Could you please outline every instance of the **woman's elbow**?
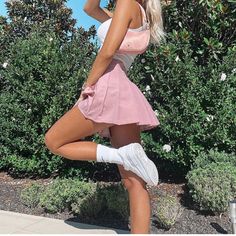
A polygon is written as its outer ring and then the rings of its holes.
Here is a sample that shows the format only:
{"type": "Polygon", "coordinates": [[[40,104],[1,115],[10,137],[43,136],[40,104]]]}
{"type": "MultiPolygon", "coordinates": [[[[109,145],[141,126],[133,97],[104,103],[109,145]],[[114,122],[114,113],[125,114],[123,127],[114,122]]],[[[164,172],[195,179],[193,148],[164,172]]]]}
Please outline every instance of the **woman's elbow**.
{"type": "Polygon", "coordinates": [[[90,8],[85,5],[84,4],[83,11],[89,15],[90,13],[91,15],[91,8],[90,8]]]}
{"type": "Polygon", "coordinates": [[[106,49],[102,50],[101,48],[100,52],[99,52],[102,57],[106,59],[113,58],[114,54],[115,56],[115,51],[113,50],[104,50],[106,49]]]}
{"type": "Polygon", "coordinates": [[[88,15],[92,13],[91,12],[93,11],[93,9],[90,5],[89,6],[87,2],[83,7],[83,11],[87,13],[88,15]]]}

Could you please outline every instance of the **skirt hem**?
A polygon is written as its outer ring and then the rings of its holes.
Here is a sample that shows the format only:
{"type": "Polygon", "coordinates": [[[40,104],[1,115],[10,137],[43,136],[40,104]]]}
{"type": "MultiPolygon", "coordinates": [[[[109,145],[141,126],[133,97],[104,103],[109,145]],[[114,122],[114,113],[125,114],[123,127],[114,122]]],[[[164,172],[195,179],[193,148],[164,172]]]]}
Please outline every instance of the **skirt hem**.
{"type": "MultiPolygon", "coordinates": [[[[79,106],[79,104],[78,104],[75,106],[79,109],[86,119],[89,119],[93,121],[94,122],[98,123],[102,123],[111,124],[111,126],[118,125],[135,124],[140,127],[140,131],[143,131],[152,129],[160,125],[160,122],[157,123],[152,125],[150,124],[144,123],[140,123],[140,121],[126,121],[121,123],[109,121],[104,120],[100,119],[96,119],[92,117],[87,115],[79,106]]],[[[109,127],[102,130],[103,131],[98,131],[99,136],[104,137],[111,138],[111,136],[110,132],[109,127]]]]}

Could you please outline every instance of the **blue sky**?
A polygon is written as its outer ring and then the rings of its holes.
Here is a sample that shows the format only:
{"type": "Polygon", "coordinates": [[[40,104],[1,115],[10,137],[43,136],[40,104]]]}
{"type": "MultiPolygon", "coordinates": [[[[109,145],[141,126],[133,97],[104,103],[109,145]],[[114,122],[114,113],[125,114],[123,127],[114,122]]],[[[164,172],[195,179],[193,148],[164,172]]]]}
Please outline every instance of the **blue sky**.
{"type": "MultiPolygon", "coordinates": [[[[83,10],[83,5],[85,4],[86,0],[67,0],[67,1],[66,5],[73,10],[73,15],[71,16],[77,20],[77,22],[76,26],[78,27],[82,26],[87,30],[91,25],[95,25],[96,29],[97,29],[100,24],[101,23],[86,14],[83,10]]],[[[5,0],[0,0],[0,15],[7,16],[7,14],[5,6],[5,0]]],[[[107,4],[107,0],[101,0],[101,6],[103,7],[107,4]]]]}

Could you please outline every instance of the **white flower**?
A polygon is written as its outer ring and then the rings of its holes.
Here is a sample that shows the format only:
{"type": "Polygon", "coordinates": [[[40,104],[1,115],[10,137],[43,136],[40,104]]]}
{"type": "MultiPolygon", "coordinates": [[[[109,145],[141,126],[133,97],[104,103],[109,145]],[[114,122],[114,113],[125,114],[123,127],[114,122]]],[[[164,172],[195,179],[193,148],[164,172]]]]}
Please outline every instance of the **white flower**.
{"type": "Polygon", "coordinates": [[[171,150],[171,146],[167,144],[166,143],[163,147],[163,150],[167,152],[169,152],[171,150]]]}
{"type": "Polygon", "coordinates": [[[222,72],[220,80],[223,81],[226,79],[226,75],[227,74],[223,73],[222,72]]]}
{"type": "Polygon", "coordinates": [[[25,17],[24,20],[25,22],[27,19],[27,17],[25,17]]]}
{"type": "Polygon", "coordinates": [[[142,58],[141,61],[141,63],[145,63],[146,59],[145,61],[145,58],[142,58]]]}
{"type": "Polygon", "coordinates": [[[50,43],[53,39],[52,36],[51,38],[49,38],[50,43]]]}
{"type": "Polygon", "coordinates": [[[7,67],[8,63],[6,62],[4,62],[2,66],[5,68],[7,67]]]}
{"type": "Polygon", "coordinates": [[[160,113],[156,110],[154,110],[154,111],[157,117],[159,114],[160,113]]]}
{"type": "Polygon", "coordinates": [[[207,115],[206,119],[208,120],[206,121],[210,121],[214,119],[214,116],[212,115],[207,115]]]}
{"type": "Polygon", "coordinates": [[[147,85],[145,90],[148,91],[150,91],[150,87],[151,86],[147,85]]]}
{"type": "Polygon", "coordinates": [[[148,94],[151,95],[150,86],[148,84],[145,89],[148,94]]]}
{"type": "Polygon", "coordinates": [[[232,71],[232,73],[236,73],[236,69],[235,67],[232,71]]]}
{"type": "Polygon", "coordinates": [[[16,120],[13,116],[12,119],[14,122],[16,120]]]}
{"type": "Polygon", "coordinates": [[[180,59],[178,55],[177,56],[175,60],[176,62],[179,61],[180,61],[180,59]]]}
{"type": "Polygon", "coordinates": [[[144,145],[145,144],[143,140],[141,138],[141,145],[144,145]]]}
{"type": "Polygon", "coordinates": [[[151,74],[152,81],[156,80],[155,79],[153,75],[151,74]]]}
{"type": "Polygon", "coordinates": [[[30,113],[32,111],[30,107],[28,110],[30,113]]]}

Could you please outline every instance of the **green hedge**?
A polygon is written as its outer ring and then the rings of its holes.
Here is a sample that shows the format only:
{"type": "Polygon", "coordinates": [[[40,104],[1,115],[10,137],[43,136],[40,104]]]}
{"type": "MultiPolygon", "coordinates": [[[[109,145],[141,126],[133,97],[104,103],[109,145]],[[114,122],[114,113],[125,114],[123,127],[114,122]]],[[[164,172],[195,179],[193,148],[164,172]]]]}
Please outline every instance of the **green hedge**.
{"type": "Polygon", "coordinates": [[[195,160],[191,168],[191,169],[202,168],[211,163],[227,163],[235,167],[236,169],[236,156],[235,152],[229,153],[227,153],[223,151],[219,152],[220,151],[212,149],[207,152],[208,153],[204,152],[200,153],[198,157],[195,160]]]}
{"type": "Polygon", "coordinates": [[[180,1],[175,0],[171,1],[167,1],[171,4],[166,5],[163,10],[165,25],[168,32],[170,32],[176,36],[176,43],[182,39],[189,41],[191,49],[193,52],[193,56],[199,65],[205,65],[210,62],[216,63],[220,63],[223,56],[227,54],[228,48],[236,47],[236,41],[235,32],[231,31],[236,27],[236,21],[235,17],[236,11],[234,0],[225,0],[221,1],[209,0],[192,1],[184,0],[180,1]]]}
{"type": "Polygon", "coordinates": [[[145,55],[145,67],[141,62],[133,66],[130,76],[135,83],[139,84],[153,108],[157,112],[157,116],[160,121],[160,125],[151,132],[151,136],[147,137],[146,149],[150,150],[150,155],[159,157],[161,163],[164,160],[171,161],[174,166],[174,170],[183,175],[187,173],[195,159],[202,151],[207,151],[212,148],[218,148],[219,151],[223,151],[230,153],[235,150],[236,142],[236,108],[236,71],[235,67],[236,49],[228,50],[227,55],[223,57],[222,63],[219,66],[212,62],[204,66],[199,66],[192,57],[192,51],[188,44],[184,45],[179,42],[168,43],[150,52],[145,55]],[[171,149],[169,152],[163,149],[165,144],[170,145],[171,149]],[[152,59],[158,57],[157,61],[152,59]]]}
{"type": "MultiPolygon", "coordinates": [[[[215,1],[203,0],[194,2],[186,1],[173,1],[163,8],[165,24],[168,35],[167,41],[158,47],[150,46],[146,53],[137,57],[129,72],[129,77],[142,91],[156,113],[161,124],[155,129],[142,133],[142,139],[144,147],[148,154],[159,166],[159,170],[174,172],[183,177],[190,169],[196,158],[203,152],[216,148],[221,152],[231,153],[235,150],[236,142],[236,70],[235,66],[236,50],[236,43],[233,30],[235,25],[235,8],[232,1],[215,1]]],[[[61,45],[55,35],[50,33],[42,35],[33,32],[27,39],[21,39],[11,44],[7,51],[10,52],[10,57],[1,56],[1,64],[7,66],[0,66],[1,84],[0,107],[0,128],[3,134],[0,138],[1,147],[0,152],[0,167],[16,174],[49,175],[55,172],[64,173],[69,176],[78,175],[87,175],[93,173],[95,169],[92,163],[73,163],[81,168],[68,168],[73,162],[59,158],[54,158],[45,147],[43,139],[48,128],[65,112],[72,107],[79,95],[82,82],[86,77],[98,49],[86,39],[85,34],[80,32],[71,41],[61,45]]],[[[96,135],[92,140],[102,142],[96,135]]]]}
{"type": "Polygon", "coordinates": [[[45,212],[56,213],[65,211],[66,209],[76,215],[87,218],[97,218],[105,214],[111,214],[119,219],[123,219],[127,221],[129,216],[129,209],[128,192],[123,187],[122,182],[112,183],[104,183],[100,182],[96,183],[90,181],[88,182],[81,181],[76,178],[70,178],[66,179],[56,178],[46,185],[43,185],[39,183],[33,183],[29,186],[23,189],[20,196],[21,202],[28,207],[32,208],[39,207],[43,208],[45,212]]]}
{"type": "Polygon", "coordinates": [[[216,214],[228,211],[228,201],[232,200],[236,198],[236,170],[235,166],[234,166],[229,163],[219,162],[217,163],[212,163],[208,164],[203,167],[200,167],[192,170],[188,173],[186,177],[188,182],[189,191],[193,199],[197,204],[200,210],[210,211],[216,214]]]}
{"type": "Polygon", "coordinates": [[[150,132],[151,136],[145,135],[146,148],[156,161],[163,172],[175,172],[183,176],[189,171],[196,157],[203,151],[207,151],[213,148],[230,153],[235,150],[236,142],[236,107],[235,103],[236,95],[236,39],[235,34],[232,30],[236,26],[235,13],[235,4],[231,1],[186,1],[170,1],[169,5],[164,6],[163,11],[167,41],[158,47],[151,46],[146,53],[136,58],[136,62],[132,66],[130,73],[131,80],[138,84],[155,111],[160,122],[160,126],[150,132]],[[170,145],[171,151],[165,151],[165,145],[170,145]]]}
{"type": "MultiPolygon", "coordinates": [[[[66,165],[72,162],[67,162],[61,158],[52,158],[53,156],[45,146],[44,140],[44,136],[46,132],[57,119],[64,113],[71,108],[78,98],[82,83],[86,77],[92,62],[94,58],[96,49],[88,40],[81,45],[84,39],[79,33],[74,35],[70,42],[62,44],[53,32],[43,35],[38,31],[31,33],[27,39],[19,39],[9,47],[10,55],[7,59],[7,64],[1,68],[2,83],[0,98],[0,129],[2,132],[0,139],[1,146],[0,153],[0,168],[19,175],[24,174],[45,176],[61,170],[68,171],[66,165]]],[[[85,165],[90,166],[90,162],[85,165]]],[[[81,166],[85,164],[79,163],[81,166]]]]}

